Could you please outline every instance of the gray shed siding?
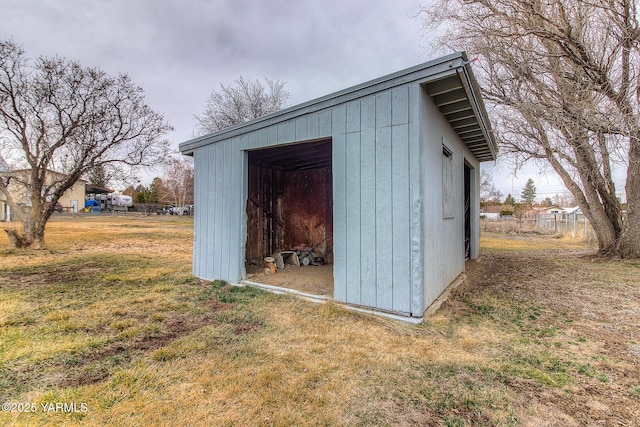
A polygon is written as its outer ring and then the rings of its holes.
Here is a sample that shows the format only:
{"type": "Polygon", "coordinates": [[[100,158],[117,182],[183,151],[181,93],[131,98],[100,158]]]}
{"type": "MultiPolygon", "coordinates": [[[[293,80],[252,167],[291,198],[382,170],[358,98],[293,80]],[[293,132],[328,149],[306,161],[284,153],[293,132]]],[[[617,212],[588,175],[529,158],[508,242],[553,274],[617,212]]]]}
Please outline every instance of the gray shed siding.
{"type": "MultiPolygon", "coordinates": [[[[410,117],[410,89],[416,90],[419,85],[405,85],[245,134],[196,149],[194,153],[196,200],[194,259],[193,271],[196,276],[211,280],[220,279],[235,283],[245,278],[244,262],[246,230],[246,200],[247,150],[271,147],[291,143],[327,138],[332,138],[334,231],[334,300],[408,314],[422,311],[421,297],[412,306],[412,293],[421,293],[420,277],[412,274],[412,268],[420,259],[419,252],[412,255],[412,223],[419,224],[413,217],[412,202],[419,194],[411,185],[411,142],[414,151],[418,148],[417,140],[410,142],[409,135],[417,136],[416,130],[410,131],[410,126],[418,126],[410,117]]],[[[414,163],[413,174],[419,174],[419,168],[414,163]]],[[[418,98],[414,95],[411,100],[417,106],[418,98]]]]}
{"type": "MultiPolygon", "coordinates": [[[[422,239],[425,245],[423,263],[425,267],[423,278],[425,291],[424,298],[424,308],[428,307],[453,280],[464,271],[464,257],[459,256],[464,252],[464,229],[460,225],[464,212],[464,168],[465,160],[472,168],[472,208],[479,199],[479,187],[474,184],[479,181],[479,163],[453,130],[449,124],[438,111],[431,98],[423,91],[421,95],[420,155],[421,171],[422,216],[423,220],[422,239]],[[453,152],[453,188],[454,216],[450,218],[443,218],[442,146],[444,142],[453,152]]],[[[471,222],[472,241],[477,248],[472,248],[471,258],[477,257],[479,242],[479,222],[471,222]]]]}
{"type": "Polygon", "coordinates": [[[248,151],[296,143],[332,139],[334,299],[341,302],[409,315],[419,316],[464,269],[464,165],[471,167],[471,257],[475,258],[479,251],[479,161],[474,152],[485,160],[495,157],[495,147],[487,132],[484,108],[474,92],[474,82],[463,55],[454,55],[407,70],[205,137],[183,143],[180,150],[195,157],[196,210],[193,272],[196,276],[210,280],[219,279],[234,283],[246,278],[245,261],[247,231],[248,151]],[[454,124],[460,114],[465,115],[465,124],[471,107],[463,114],[460,104],[464,101],[471,106],[478,125],[487,141],[485,146],[458,133],[454,124]],[[443,215],[443,140],[452,153],[451,167],[454,173],[448,199],[453,214],[443,215]],[[446,90],[456,82],[465,86],[466,100],[459,99],[460,89],[450,95],[446,90]]]}

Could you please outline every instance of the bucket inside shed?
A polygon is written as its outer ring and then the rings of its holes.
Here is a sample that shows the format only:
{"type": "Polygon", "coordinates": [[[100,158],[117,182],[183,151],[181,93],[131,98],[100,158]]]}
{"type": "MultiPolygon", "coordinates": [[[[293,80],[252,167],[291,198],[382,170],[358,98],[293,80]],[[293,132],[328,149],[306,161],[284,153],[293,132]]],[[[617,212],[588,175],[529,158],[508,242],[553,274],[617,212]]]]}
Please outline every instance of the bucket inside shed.
{"type": "Polygon", "coordinates": [[[248,175],[246,263],[247,279],[255,282],[292,289],[313,295],[333,296],[333,206],[331,140],[293,144],[252,151],[248,152],[248,175]],[[284,269],[278,269],[275,274],[266,274],[265,257],[279,258],[283,260],[284,269]]]}

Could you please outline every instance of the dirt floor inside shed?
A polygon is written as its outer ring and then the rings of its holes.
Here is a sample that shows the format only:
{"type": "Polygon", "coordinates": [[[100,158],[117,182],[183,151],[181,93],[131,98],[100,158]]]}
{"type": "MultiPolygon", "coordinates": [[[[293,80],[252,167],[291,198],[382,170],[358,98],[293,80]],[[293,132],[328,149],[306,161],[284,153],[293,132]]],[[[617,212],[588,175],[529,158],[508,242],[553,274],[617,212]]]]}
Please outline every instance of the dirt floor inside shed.
{"type": "Polygon", "coordinates": [[[268,274],[264,273],[265,267],[260,265],[247,265],[247,280],[258,283],[292,289],[312,295],[333,296],[333,265],[329,264],[325,265],[314,265],[297,267],[292,265],[286,264],[284,270],[278,270],[276,274],[268,274]]]}

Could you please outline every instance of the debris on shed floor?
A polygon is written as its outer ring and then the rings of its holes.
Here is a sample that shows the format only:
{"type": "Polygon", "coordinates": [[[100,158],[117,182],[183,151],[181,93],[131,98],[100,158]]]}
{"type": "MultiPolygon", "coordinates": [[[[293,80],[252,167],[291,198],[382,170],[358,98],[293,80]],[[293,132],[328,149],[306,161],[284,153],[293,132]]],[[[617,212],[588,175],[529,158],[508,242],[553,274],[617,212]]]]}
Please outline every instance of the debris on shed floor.
{"type": "Polygon", "coordinates": [[[290,265],[286,265],[284,270],[278,269],[276,274],[265,274],[263,265],[247,265],[247,280],[254,282],[275,286],[292,289],[313,295],[333,296],[333,265],[329,264],[327,265],[313,265],[301,267],[297,267],[290,265]]]}

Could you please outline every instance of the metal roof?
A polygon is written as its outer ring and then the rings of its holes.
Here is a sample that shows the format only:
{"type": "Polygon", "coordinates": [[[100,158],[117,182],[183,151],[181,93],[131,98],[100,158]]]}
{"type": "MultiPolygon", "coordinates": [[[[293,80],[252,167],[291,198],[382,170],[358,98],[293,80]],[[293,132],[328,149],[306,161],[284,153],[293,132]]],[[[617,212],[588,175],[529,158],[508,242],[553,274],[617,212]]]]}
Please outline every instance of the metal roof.
{"type": "Polygon", "coordinates": [[[195,149],[220,141],[231,138],[307,114],[325,109],[398,86],[413,82],[423,85],[441,112],[462,140],[479,161],[496,160],[497,146],[493,138],[491,127],[478,85],[473,74],[470,64],[464,51],[453,54],[431,61],[298,105],[233,126],[208,135],[203,136],[181,143],[179,148],[183,155],[192,155],[195,149]]]}

